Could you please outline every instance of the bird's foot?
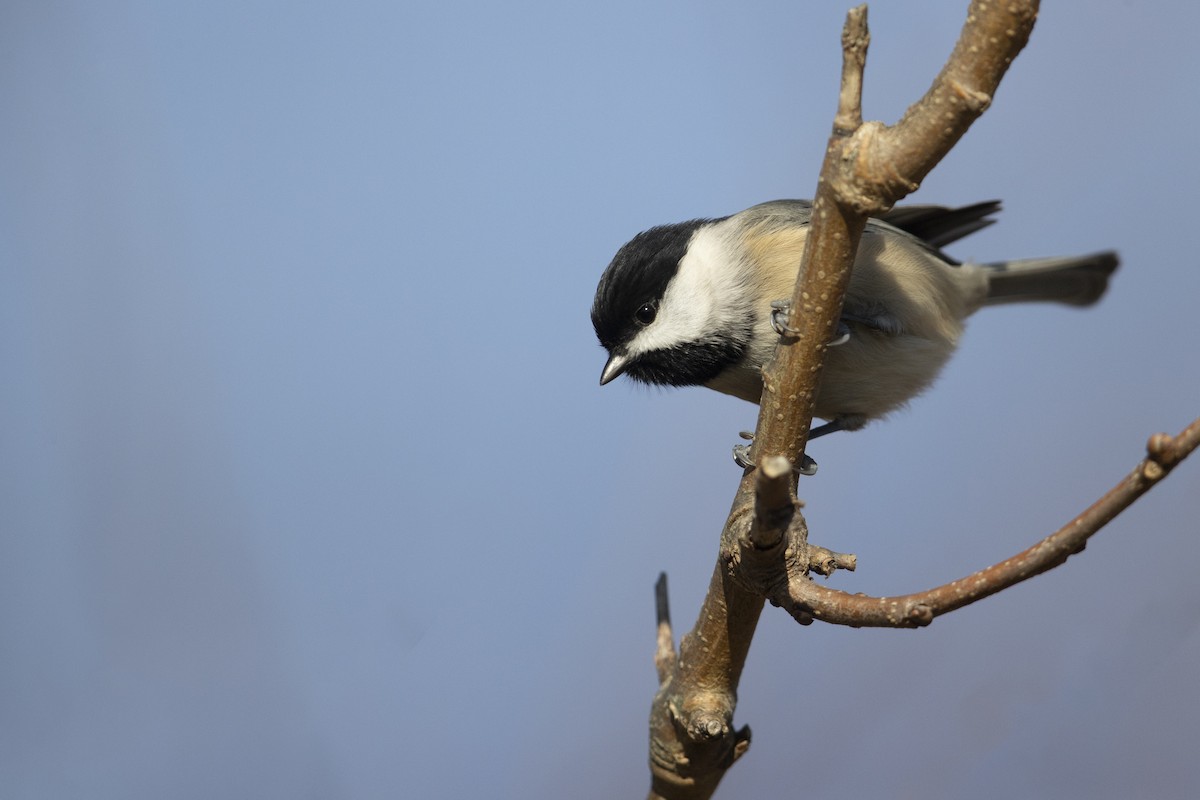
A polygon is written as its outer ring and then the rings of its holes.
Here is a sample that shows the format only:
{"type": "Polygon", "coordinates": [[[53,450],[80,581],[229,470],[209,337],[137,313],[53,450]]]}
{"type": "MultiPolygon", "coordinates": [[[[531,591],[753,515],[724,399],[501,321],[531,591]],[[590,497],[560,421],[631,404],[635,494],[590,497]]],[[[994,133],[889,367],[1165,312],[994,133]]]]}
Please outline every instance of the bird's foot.
{"type": "Polygon", "coordinates": [[[799,331],[790,327],[789,322],[791,307],[791,302],[786,300],[777,300],[771,302],[771,324],[776,333],[781,336],[799,336],[799,331]]]}
{"type": "MultiPolygon", "coordinates": [[[[744,431],[739,433],[740,438],[748,440],[751,444],[742,444],[733,446],[733,459],[738,466],[744,469],[756,466],[749,456],[754,436],[752,432],[744,431]]],[[[816,474],[818,467],[817,463],[805,453],[802,459],[801,465],[795,471],[804,476],[811,476],[816,474]]]]}
{"type": "MultiPolygon", "coordinates": [[[[791,327],[789,323],[791,308],[791,301],[781,300],[771,302],[771,325],[778,335],[794,337],[799,335],[799,331],[791,327]]],[[[829,347],[845,344],[850,338],[850,329],[844,320],[838,320],[837,333],[835,338],[828,343],[829,347]]]]}

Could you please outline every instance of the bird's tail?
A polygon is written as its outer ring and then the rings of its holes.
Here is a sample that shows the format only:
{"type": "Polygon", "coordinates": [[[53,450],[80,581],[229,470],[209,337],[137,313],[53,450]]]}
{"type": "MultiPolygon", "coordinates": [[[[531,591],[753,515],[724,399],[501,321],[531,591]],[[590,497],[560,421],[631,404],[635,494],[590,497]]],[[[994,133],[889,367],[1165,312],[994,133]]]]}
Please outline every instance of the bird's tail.
{"type": "Polygon", "coordinates": [[[1047,301],[1083,307],[1097,302],[1106,291],[1109,277],[1117,268],[1119,261],[1116,253],[1111,250],[1083,256],[1033,259],[994,263],[983,265],[988,269],[989,287],[986,305],[996,305],[1013,302],[1028,302],[1047,301]]]}

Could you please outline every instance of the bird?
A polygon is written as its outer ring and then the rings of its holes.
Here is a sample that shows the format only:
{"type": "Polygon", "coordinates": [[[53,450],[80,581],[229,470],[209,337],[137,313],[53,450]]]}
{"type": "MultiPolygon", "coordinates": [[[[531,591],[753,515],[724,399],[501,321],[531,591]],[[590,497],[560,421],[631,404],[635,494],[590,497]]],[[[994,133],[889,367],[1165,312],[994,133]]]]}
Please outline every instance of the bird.
{"type": "MultiPolygon", "coordinates": [[[[811,201],[776,199],[721,218],[703,218],[649,228],[622,245],[599,279],[590,314],[596,335],[608,355],[599,379],[602,386],[623,375],[645,385],[702,386],[758,404],[763,388],[762,369],[771,358],[786,321],[812,214],[811,201]]],[[[994,223],[1002,204],[995,200],[965,206],[901,205],[866,222],[848,286],[835,340],[829,344],[813,415],[828,422],[811,430],[809,440],[839,430],[855,430],[907,404],[934,382],[960,341],[966,319],[981,308],[1020,302],[1051,302],[1085,308],[1101,299],[1120,260],[1112,250],[1079,256],[1024,259],[979,264],[952,259],[942,248],[994,223]]]]}

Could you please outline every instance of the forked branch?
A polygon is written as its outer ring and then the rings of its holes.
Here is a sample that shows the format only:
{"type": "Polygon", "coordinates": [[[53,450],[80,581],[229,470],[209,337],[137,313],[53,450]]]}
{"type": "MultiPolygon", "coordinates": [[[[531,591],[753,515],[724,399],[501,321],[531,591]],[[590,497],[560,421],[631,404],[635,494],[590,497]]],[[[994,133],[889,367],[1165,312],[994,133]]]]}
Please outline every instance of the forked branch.
{"type": "Polygon", "coordinates": [[[849,12],[843,34],[843,68],[838,108],[819,181],[787,328],[766,370],[750,469],[743,475],[722,535],[720,554],[697,623],[674,650],[667,611],[665,578],[658,583],[658,645],[655,659],[660,681],[650,718],[651,798],[698,800],[711,797],[726,770],[750,747],[750,729],[732,727],[738,684],[764,600],[786,607],[799,622],[825,621],[861,626],[913,627],[1062,563],[1100,528],[1162,478],[1200,442],[1200,419],[1177,437],[1159,435],[1150,440],[1149,456],[1127,479],[1069,525],[1018,556],[946,586],[901,598],[873,598],[846,594],[817,585],[807,576],[854,568],[854,557],[811,545],[796,491],[795,467],[803,458],[827,343],[833,340],[857,247],[868,216],[883,212],[913,190],[988,106],[1006,70],[1027,41],[1037,15],[1038,0],[1007,0],[1003,3],[973,1],[952,56],[927,92],[894,127],[862,120],[861,95],[868,36],[865,5],[849,12]]]}

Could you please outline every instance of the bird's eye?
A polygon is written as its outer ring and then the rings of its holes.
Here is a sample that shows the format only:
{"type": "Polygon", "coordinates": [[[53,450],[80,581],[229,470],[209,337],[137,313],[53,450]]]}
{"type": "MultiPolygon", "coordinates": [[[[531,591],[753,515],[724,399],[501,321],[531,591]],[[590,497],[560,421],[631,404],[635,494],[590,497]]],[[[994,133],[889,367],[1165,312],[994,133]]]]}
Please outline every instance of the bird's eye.
{"type": "Polygon", "coordinates": [[[649,325],[655,320],[657,312],[657,308],[655,304],[651,303],[645,303],[635,313],[635,318],[641,325],[649,325]]]}

